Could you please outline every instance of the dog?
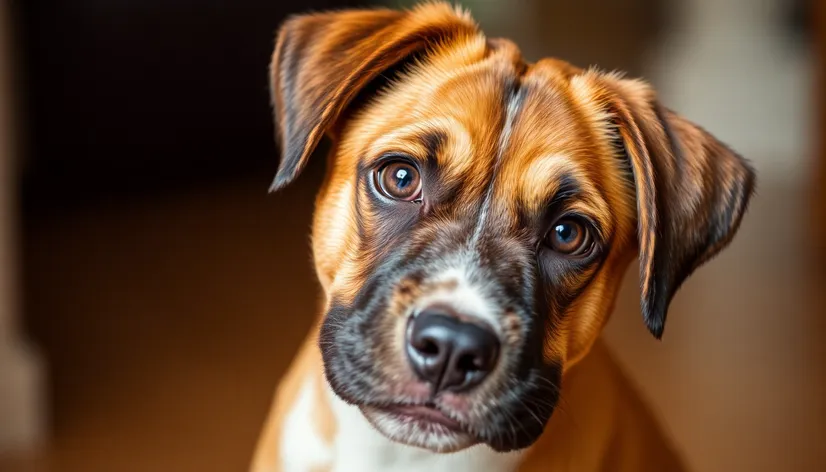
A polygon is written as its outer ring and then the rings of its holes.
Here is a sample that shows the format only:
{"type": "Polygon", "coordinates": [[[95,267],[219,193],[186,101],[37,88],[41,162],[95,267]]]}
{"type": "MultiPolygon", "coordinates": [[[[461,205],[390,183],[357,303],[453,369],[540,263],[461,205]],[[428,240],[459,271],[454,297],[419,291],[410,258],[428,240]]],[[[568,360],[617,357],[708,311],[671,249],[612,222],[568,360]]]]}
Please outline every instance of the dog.
{"type": "Polygon", "coordinates": [[[326,176],[317,198],[311,236],[314,262],[324,295],[322,313],[279,387],[251,464],[252,472],[295,471],[677,471],[685,469],[679,453],[599,338],[628,265],[638,258],[643,320],[654,337],[662,337],[670,300],[687,277],[726,246],[737,231],[756,182],[751,164],[704,130],[662,105],[648,83],[550,58],[528,64],[512,41],[486,38],[467,12],[441,3],[428,3],[409,10],[348,10],[291,17],[280,27],[270,69],[271,97],[283,154],[271,190],[283,189],[299,175],[323,139],[330,144],[326,176]]]}

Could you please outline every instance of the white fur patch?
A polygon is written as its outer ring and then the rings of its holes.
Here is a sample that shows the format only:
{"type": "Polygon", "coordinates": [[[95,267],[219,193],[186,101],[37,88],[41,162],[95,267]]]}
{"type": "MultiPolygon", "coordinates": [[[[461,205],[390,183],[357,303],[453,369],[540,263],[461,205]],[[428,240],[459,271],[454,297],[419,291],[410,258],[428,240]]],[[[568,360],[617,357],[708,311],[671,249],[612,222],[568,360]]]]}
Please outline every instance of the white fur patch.
{"type": "Polygon", "coordinates": [[[416,312],[429,306],[441,304],[452,308],[463,315],[472,318],[476,318],[486,323],[498,333],[501,332],[497,315],[498,308],[494,302],[484,295],[483,287],[472,284],[469,271],[473,270],[473,262],[469,259],[463,262],[460,257],[456,262],[456,266],[448,268],[435,276],[434,282],[456,282],[455,288],[442,288],[419,298],[416,302],[416,312]]]}
{"type": "Polygon", "coordinates": [[[285,420],[284,429],[280,446],[285,471],[296,472],[310,472],[324,466],[328,466],[333,458],[333,451],[315,431],[312,419],[315,391],[312,379],[308,377],[302,386],[298,394],[297,400],[285,420]]]}
{"type": "Polygon", "coordinates": [[[499,146],[496,158],[493,166],[491,182],[488,188],[480,210],[479,218],[471,240],[471,245],[475,245],[479,240],[485,225],[493,198],[493,191],[495,186],[497,174],[505,153],[508,147],[516,118],[520,109],[524,93],[520,90],[515,93],[510,99],[507,106],[504,126],[500,138],[499,146]]]}

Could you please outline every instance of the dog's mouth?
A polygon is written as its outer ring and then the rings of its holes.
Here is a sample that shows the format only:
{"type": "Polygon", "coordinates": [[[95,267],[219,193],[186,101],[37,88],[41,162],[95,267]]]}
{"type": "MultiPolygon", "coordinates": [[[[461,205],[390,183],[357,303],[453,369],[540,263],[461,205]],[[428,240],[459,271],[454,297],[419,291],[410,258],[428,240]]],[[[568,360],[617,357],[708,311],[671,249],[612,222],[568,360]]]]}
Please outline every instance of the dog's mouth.
{"type": "Polygon", "coordinates": [[[382,409],[388,415],[394,416],[401,421],[410,422],[417,422],[426,425],[440,425],[449,430],[459,433],[464,432],[459,422],[453,419],[435,407],[428,405],[400,405],[382,409]]]}
{"type": "Polygon", "coordinates": [[[366,418],[383,434],[394,441],[438,452],[453,452],[471,446],[481,441],[469,431],[467,426],[433,404],[410,405],[398,404],[379,406],[363,406],[361,409],[366,418]]]}

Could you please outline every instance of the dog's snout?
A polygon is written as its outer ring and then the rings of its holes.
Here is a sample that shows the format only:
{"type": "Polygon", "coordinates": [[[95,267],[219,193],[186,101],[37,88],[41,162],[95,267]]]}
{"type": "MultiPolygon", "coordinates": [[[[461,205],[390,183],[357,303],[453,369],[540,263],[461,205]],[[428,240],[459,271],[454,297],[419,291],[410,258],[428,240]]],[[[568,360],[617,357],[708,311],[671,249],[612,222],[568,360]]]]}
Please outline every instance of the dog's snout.
{"type": "Polygon", "coordinates": [[[498,337],[491,329],[480,324],[464,321],[445,309],[434,307],[423,311],[410,320],[406,344],[409,361],[419,377],[433,386],[435,391],[449,390],[457,392],[467,390],[477,385],[493,370],[499,354],[500,344],[498,337]]]}

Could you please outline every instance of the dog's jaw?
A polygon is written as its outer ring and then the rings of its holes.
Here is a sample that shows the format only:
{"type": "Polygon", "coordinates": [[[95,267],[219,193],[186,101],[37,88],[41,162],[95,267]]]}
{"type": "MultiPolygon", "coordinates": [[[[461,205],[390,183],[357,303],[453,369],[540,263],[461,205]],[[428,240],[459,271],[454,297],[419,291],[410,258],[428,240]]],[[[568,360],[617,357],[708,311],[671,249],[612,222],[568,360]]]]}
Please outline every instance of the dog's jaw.
{"type": "Polygon", "coordinates": [[[436,472],[470,472],[482,470],[506,471],[515,471],[526,455],[525,451],[501,453],[483,444],[471,445],[447,454],[434,451],[433,447],[418,447],[405,440],[398,441],[391,438],[370,421],[361,408],[345,402],[331,390],[327,389],[329,399],[335,420],[340,427],[333,447],[336,460],[332,471],[343,471],[358,470],[364,472],[375,472],[389,470],[405,472],[421,471],[436,472]]]}
{"type": "Polygon", "coordinates": [[[447,425],[440,421],[420,417],[395,411],[364,406],[361,410],[367,420],[381,433],[392,441],[438,453],[450,453],[465,449],[480,442],[469,433],[456,426],[447,425]]]}

